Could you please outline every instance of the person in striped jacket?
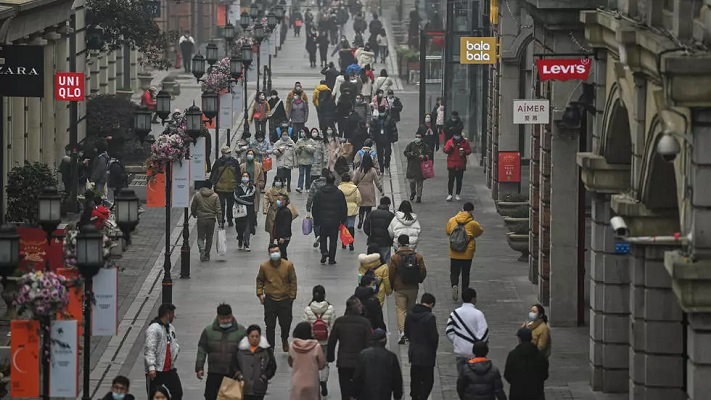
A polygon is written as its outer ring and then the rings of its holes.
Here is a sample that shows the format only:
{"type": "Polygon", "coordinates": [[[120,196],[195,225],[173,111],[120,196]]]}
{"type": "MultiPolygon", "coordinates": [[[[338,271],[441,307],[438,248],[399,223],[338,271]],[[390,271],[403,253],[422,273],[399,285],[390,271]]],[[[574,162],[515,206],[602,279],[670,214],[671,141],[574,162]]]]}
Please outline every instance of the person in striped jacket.
{"type": "Polygon", "coordinates": [[[488,342],[488,335],[489,331],[486,319],[482,311],[478,310],[475,306],[477,299],[477,295],[475,289],[471,288],[466,288],[462,294],[462,298],[463,302],[462,306],[454,310],[450,315],[447,322],[446,334],[448,338],[453,344],[458,369],[470,359],[474,357],[473,350],[473,344],[479,341],[488,342]]]}

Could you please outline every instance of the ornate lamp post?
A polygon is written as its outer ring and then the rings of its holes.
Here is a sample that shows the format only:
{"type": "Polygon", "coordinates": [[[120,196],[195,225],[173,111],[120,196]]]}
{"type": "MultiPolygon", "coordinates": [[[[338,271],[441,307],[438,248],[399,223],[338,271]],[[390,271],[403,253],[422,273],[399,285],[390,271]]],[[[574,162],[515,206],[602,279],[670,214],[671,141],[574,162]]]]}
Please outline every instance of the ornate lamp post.
{"type": "Polygon", "coordinates": [[[134,131],[141,142],[143,143],[152,129],[152,112],[145,107],[140,107],[134,111],[133,118],[133,127],[134,131]]]}
{"type": "MultiPolygon", "coordinates": [[[[219,112],[219,98],[218,94],[211,90],[207,90],[201,94],[202,104],[202,111],[206,118],[207,118],[211,121],[217,117],[219,112]]],[[[215,138],[214,143],[215,159],[217,160],[219,152],[219,118],[218,118],[215,125],[215,138]]]]}
{"type": "MultiPolygon", "coordinates": [[[[267,16],[267,26],[269,30],[273,40],[277,40],[274,38],[275,30],[277,23],[277,18],[276,14],[272,10],[267,16]]],[[[271,92],[272,86],[272,59],[271,50],[270,48],[268,63],[268,78],[267,87],[265,88],[267,92],[271,92]]],[[[273,44],[270,40],[270,46],[273,46],[273,44]]]]}
{"type": "Polygon", "coordinates": [[[123,188],[116,193],[114,198],[115,212],[115,219],[117,224],[123,233],[126,241],[130,243],[131,232],[135,229],[139,221],[139,215],[138,211],[139,207],[139,199],[133,190],[123,188]]]}
{"type": "Polygon", "coordinates": [[[253,3],[250,7],[249,15],[252,20],[253,21],[257,19],[259,15],[259,9],[257,3],[253,3]]]}
{"type": "Polygon", "coordinates": [[[253,28],[253,36],[255,40],[256,40],[258,44],[257,59],[256,72],[257,70],[256,91],[258,92],[260,91],[259,80],[260,69],[261,57],[261,50],[262,42],[265,37],[265,31],[264,26],[260,23],[256,23],[253,28]]]}
{"type": "Polygon", "coordinates": [[[247,73],[248,69],[252,62],[252,47],[246,42],[241,48],[241,58],[244,68],[244,72],[243,77],[245,98],[243,102],[244,104],[244,130],[243,132],[245,136],[249,135],[248,110],[248,102],[246,98],[248,92],[247,89],[247,73]]]}
{"type": "Polygon", "coordinates": [[[206,65],[206,60],[204,56],[198,52],[194,57],[193,55],[192,64],[192,70],[193,74],[199,84],[201,78],[205,74],[206,65]]]}
{"type": "Polygon", "coordinates": [[[210,42],[206,47],[206,54],[205,58],[210,66],[212,66],[219,60],[218,51],[219,50],[216,44],[212,42],[210,42]]]}
{"type": "MultiPolygon", "coordinates": [[[[189,210],[186,206],[184,209],[183,236],[183,243],[181,247],[181,273],[180,278],[185,279],[189,279],[191,270],[189,237],[189,210]]],[[[194,145],[202,133],[203,124],[202,119],[203,112],[194,103],[187,111],[185,115],[186,118],[187,132],[192,139],[194,145]]],[[[205,104],[205,100],[203,98],[203,104],[205,104]]]]}
{"type": "Polygon", "coordinates": [[[281,28],[280,41],[279,50],[281,50],[281,46],[283,45],[286,35],[287,30],[285,25],[284,16],[286,15],[287,5],[286,0],[280,0],[280,1],[277,7],[280,11],[276,14],[280,24],[281,28]]]}
{"type": "Polygon", "coordinates": [[[11,224],[6,224],[1,226],[0,227],[0,275],[3,279],[3,285],[6,277],[12,274],[19,264],[19,244],[20,236],[17,232],[15,225],[11,224]]]}
{"type": "Polygon", "coordinates": [[[234,40],[235,34],[235,29],[234,25],[230,22],[228,20],[224,28],[224,36],[227,42],[230,43],[234,40]]]}
{"type": "Polygon", "coordinates": [[[240,25],[243,29],[245,32],[251,23],[251,19],[249,14],[245,11],[243,11],[240,16],[240,25]]]}
{"type": "Polygon", "coordinates": [[[156,96],[156,112],[161,119],[164,126],[171,112],[171,96],[166,90],[161,90],[156,96]]]}

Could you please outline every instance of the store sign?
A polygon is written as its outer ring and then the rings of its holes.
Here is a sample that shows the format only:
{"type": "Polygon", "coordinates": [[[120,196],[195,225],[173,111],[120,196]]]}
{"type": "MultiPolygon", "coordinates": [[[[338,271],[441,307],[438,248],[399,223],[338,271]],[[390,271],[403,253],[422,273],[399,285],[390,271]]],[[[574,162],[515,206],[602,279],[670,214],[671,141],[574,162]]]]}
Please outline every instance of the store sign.
{"type": "Polygon", "coordinates": [[[550,124],[550,101],[546,99],[544,100],[514,100],[513,105],[514,110],[513,117],[513,124],[550,124]]]}
{"type": "Polygon", "coordinates": [[[147,14],[152,18],[160,18],[161,16],[161,2],[159,1],[147,1],[143,4],[145,4],[147,14]]]}
{"type": "Polygon", "coordinates": [[[587,58],[577,59],[558,59],[553,58],[549,59],[538,59],[536,62],[540,79],[541,81],[552,80],[564,81],[571,80],[579,80],[586,81],[589,75],[591,66],[591,59],[587,58]]]}
{"type": "Polygon", "coordinates": [[[10,45],[0,45],[0,96],[17,97],[43,97],[44,93],[44,46],[10,45]]]}
{"type": "Polygon", "coordinates": [[[497,61],[497,42],[495,37],[460,37],[460,64],[495,64],[497,61]]]}
{"type": "Polygon", "coordinates": [[[75,320],[56,320],[51,322],[50,371],[50,397],[55,398],[76,398],[78,391],[78,322],[75,320]]]}
{"type": "Polygon", "coordinates": [[[40,335],[39,337],[40,325],[38,320],[13,320],[11,323],[11,338],[10,345],[11,349],[10,388],[10,396],[15,399],[24,398],[39,398],[40,376],[40,335]]]}
{"type": "Polygon", "coordinates": [[[498,181],[501,183],[517,183],[521,181],[521,160],[519,152],[499,152],[498,157],[498,181]]]}
{"type": "Polygon", "coordinates": [[[55,73],[55,100],[60,101],[83,101],[85,97],[85,77],[84,73],[64,72],[55,73]]]}

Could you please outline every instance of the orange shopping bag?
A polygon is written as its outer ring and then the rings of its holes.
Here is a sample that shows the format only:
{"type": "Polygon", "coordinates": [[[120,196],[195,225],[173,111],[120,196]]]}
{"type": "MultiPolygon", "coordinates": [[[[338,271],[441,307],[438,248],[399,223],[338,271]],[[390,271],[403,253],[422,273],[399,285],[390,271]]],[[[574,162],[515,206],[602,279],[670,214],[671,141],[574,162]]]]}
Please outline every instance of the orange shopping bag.
{"type": "Polygon", "coordinates": [[[354,241],[354,239],[347,227],[343,224],[341,224],[339,228],[340,234],[340,238],[344,246],[352,244],[354,241]]]}
{"type": "Polygon", "coordinates": [[[267,172],[271,170],[272,168],[272,158],[268,157],[264,157],[262,161],[262,163],[263,171],[267,172]]]}

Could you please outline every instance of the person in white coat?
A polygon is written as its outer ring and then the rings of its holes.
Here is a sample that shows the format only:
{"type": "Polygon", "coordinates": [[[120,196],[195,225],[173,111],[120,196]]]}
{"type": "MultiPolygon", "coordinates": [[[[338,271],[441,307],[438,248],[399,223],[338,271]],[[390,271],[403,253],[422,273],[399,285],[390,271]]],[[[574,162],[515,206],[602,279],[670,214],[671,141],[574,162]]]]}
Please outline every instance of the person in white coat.
{"type": "Polygon", "coordinates": [[[371,92],[375,93],[379,90],[383,90],[383,93],[387,93],[394,86],[394,82],[392,78],[388,76],[388,73],[386,69],[381,69],[380,74],[376,79],[371,92]]]}
{"type": "Polygon", "coordinates": [[[448,338],[453,344],[453,348],[457,364],[457,371],[470,359],[474,357],[472,344],[479,341],[488,342],[489,338],[489,331],[487,322],[483,312],[476,308],[477,296],[475,289],[471,288],[466,288],[462,293],[462,305],[451,313],[448,319],[446,327],[446,334],[448,338]]]}
{"type": "MultiPolygon", "coordinates": [[[[325,355],[327,351],[328,337],[336,317],[334,307],[325,298],[326,294],[324,286],[316,285],[312,291],[312,299],[308,306],[304,309],[303,320],[311,324],[314,335],[319,337],[313,337],[319,341],[325,355]],[[322,330],[323,324],[327,325],[327,331],[324,339],[322,330]],[[318,322],[316,329],[314,329],[314,324],[320,320],[324,322],[318,322]]],[[[330,367],[327,362],[325,366],[319,373],[321,392],[322,396],[327,396],[328,392],[327,387],[327,383],[330,371],[330,367]]]]}
{"type": "Polygon", "coordinates": [[[366,65],[374,65],[376,60],[375,59],[375,54],[372,50],[369,44],[366,44],[365,47],[357,49],[355,53],[355,56],[358,62],[358,64],[362,69],[366,65]]]}
{"type": "Polygon", "coordinates": [[[415,250],[417,246],[421,227],[417,215],[413,212],[411,203],[406,200],[401,202],[399,208],[391,222],[388,228],[389,235],[393,240],[393,246],[397,252],[399,245],[396,239],[401,235],[407,235],[409,238],[409,247],[415,250]]]}
{"type": "Polygon", "coordinates": [[[274,143],[273,148],[273,154],[275,155],[277,164],[277,176],[281,177],[286,184],[287,188],[287,192],[291,192],[290,188],[291,178],[291,171],[296,164],[296,158],[295,154],[296,144],[289,136],[288,132],[286,131],[281,134],[281,139],[274,143]]]}

